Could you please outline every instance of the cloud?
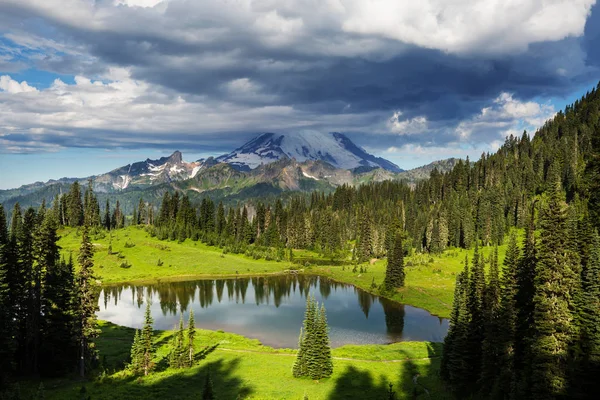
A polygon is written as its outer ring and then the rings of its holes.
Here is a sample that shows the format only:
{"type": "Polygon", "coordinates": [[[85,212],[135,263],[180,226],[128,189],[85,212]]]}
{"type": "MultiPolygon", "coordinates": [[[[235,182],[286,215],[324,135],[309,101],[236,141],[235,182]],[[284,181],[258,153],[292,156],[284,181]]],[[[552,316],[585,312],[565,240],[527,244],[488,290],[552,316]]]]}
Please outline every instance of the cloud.
{"type": "Polygon", "coordinates": [[[578,36],[582,35],[586,20],[595,1],[587,0],[524,1],[520,0],[494,1],[485,0],[465,1],[425,0],[414,2],[391,0],[376,0],[368,2],[357,0],[348,2],[342,26],[345,31],[363,34],[372,34],[427,48],[436,49],[451,53],[468,53],[472,52],[499,53],[524,51],[532,43],[560,40],[570,36],[578,36]]]}
{"type": "MultiPolygon", "coordinates": [[[[378,151],[410,145],[435,148],[489,145],[507,133],[537,126],[555,112],[544,99],[569,96],[573,90],[597,79],[599,62],[594,61],[600,44],[591,21],[599,19],[592,0],[464,1],[425,0],[420,2],[339,0],[261,1],[100,0],[6,0],[0,3],[0,23],[4,28],[0,48],[0,70],[7,73],[28,68],[56,73],[62,78],[41,90],[17,95],[5,89],[0,94],[0,134],[6,149],[31,151],[37,142],[41,151],[64,147],[149,147],[228,150],[257,132],[308,129],[346,132],[360,144],[378,151]]],[[[7,76],[7,85],[24,85],[7,76]]]]}
{"type": "Polygon", "coordinates": [[[36,92],[37,90],[36,88],[31,86],[25,81],[19,82],[12,79],[9,75],[0,76],[0,90],[9,93],[16,94],[14,93],[32,92],[36,92]]]}

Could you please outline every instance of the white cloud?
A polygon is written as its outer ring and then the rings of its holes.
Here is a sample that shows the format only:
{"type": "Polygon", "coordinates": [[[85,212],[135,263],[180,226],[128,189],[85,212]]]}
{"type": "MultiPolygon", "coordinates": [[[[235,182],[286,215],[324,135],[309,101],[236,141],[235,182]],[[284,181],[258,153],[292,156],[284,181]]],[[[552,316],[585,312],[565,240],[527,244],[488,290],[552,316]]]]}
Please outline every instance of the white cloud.
{"type": "Polygon", "coordinates": [[[502,137],[506,137],[510,134],[519,134],[523,129],[534,130],[541,126],[545,121],[553,117],[556,113],[554,107],[549,103],[540,103],[532,101],[523,102],[513,98],[513,95],[509,93],[501,93],[493,102],[489,107],[484,107],[479,114],[470,119],[460,122],[454,130],[459,138],[466,139],[470,137],[474,134],[481,134],[491,131],[502,137]]]}
{"type": "MultiPolygon", "coordinates": [[[[100,81],[77,75],[72,85],[57,78],[48,88],[38,91],[24,82],[18,83],[8,76],[0,77],[0,86],[4,91],[0,92],[0,132],[10,132],[12,137],[21,136],[13,141],[4,136],[2,143],[2,152],[32,151],[37,142],[37,151],[53,151],[62,146],[80,146],[107,147],[158,144],[173,147],[180,139],[184,145],[193,146],[197,139],[222,132],[258,132],[266,130],[282,131],[308,128],[337,127],[341,130],[364,129],[372,116],[331,114],[312,114],[289,106],[249,104],[215,100],[200,96],[182,96],[158,86],[131,78],[125,69],[111,71],[111,76],[122,78],[114,81],[100,81]],[[14,94],[24,90],[32,90],[25,99],[14,94]]],[[[247,78],[230,81],[225,87],[233,96],[246,97],[255,101],[256,97],[270,97],[260,94],[260,87],[247,78]]]]}
{"type": "Polygon", "coordinates": [[[209,38],[243,37],[252,42],[269,47],[286,47],[300,53],[387,56],[404,50],[402,46],[391,46],[389,41],[455,53],[507,53],[524,51],[532,43],[558,40],[571,36],[582,36],[588,14],[596,0],[418,0],[330,0],[326,1],[300,0],[259,1],[241,0],[226,2],[219,0],[201,0],[190,2],[182,0],[117,0],[113,2],[87,2],[75,0],[4,0],[16,7],[23,8],[65,25],[88,31],[137,34],[175,39],[185,43],[200,43],[209,38]]]}
{"type": "Polygon", "coordinates": [[[396,111],[393,115],[388,121],[388,125],[391,132],[397,133],[401,135],[412,135],[421,133],[425,132],[428,128],[428,122],[426,116],[419,116],[409,119],[401,120],[402,112],[396,111]]]}
{"type": "Polygon", "coordinates": [[[0,77],[0,89],[5,92],[15,94],[15,93],[30,92],[36,92],[37,90],[36,88],[31,86],[25,81],[20,82],[13,80],[9,75],[4,75],[0,77]]]}
{"type": "Polygon", "coordinates": [[[345,31],[367,35],[372,34],[424,47],[455,53],[478,51],[483,52],[508,52],[525,50],[529,44],[544,41],[555,41],[570,36],[582,36],[587,17],[595,0],[506,0],[502,1],[488,0],[424,0],[418,1],[376,0],[370,1],[354,0],[346,2],[346,11],[342,26],[345,31]]]}

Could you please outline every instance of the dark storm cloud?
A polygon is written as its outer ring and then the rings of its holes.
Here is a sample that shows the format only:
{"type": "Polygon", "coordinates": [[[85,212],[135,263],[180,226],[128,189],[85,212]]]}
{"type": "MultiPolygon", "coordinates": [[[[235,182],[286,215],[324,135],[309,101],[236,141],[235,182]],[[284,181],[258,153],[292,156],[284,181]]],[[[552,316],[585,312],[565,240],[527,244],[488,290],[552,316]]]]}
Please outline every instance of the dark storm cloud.
{"type": "MultiPolygon", "coordinates": [[[[261,7],[269,10],[268,3],[260,3],[249,13],[225,4],[172,2],[153,9],[123,7],[113,8],[106,2],[98,2],[93,14],[85,7],[74,7],[69,16],[53,8],[24,2],[0,5],[1,22],[12,18],[11,27],[23,24],[36,34],[51,37],[58,43],[78,47],[73,53],[48,44],[41,50],[46,54],[31,61],[33,65],[48,71],[105,79],[112,67],[128,68],[131,78],[159,88],[139,95],[130,103],[172,104],[179,97],[198,106],[189,112],[198,112],[197,126],[175,127],[162,137],[141,127],[123,132],[120,124],[100,129],[88,125],[55,127],[57,131],[69,134],[21,135],[24,143],[36,139],[59,146],[96,147],[107,139],[123,147],[136,147],[146,138],[150,147],[225,148],[263,130],[307,128],[350,132],[359,143],[380,149],[408,144],[443,145],[460,141],[457,129],[462,127],[466,137],[482,142],[497,140],[500,133],[515,127],[514,120],[532,116],[509,109],[502,109],[503,105],[525,108],[527,112],[535,113],[535,107],[528,102],[541,98],[568,96],[577,87],[597,80],[600,62],[599,13],[596,5],[586,23],[585,37],[578,37],[568,29],[560,40],[530,40],[516,47],[507,38],[506,51],[487,52],[484,45],[465,41],[469,51],[449,50],[434,37],[426,47],[389,37],[403,32],[380,35],[372,25],[366,33],[348,30],[348,21],[333,21],[335,17],[315,10],[315,21],[310,21],[310,12],[287,4],[274,13],[259,13],[261,7]],[[225,128],[222,121],[215,125],[206,124],[206,116],[222,112],[221,120],[229,118],[235,126],[225,128]],[[482,109],[496,106],[494,121],[482,115],[482,109]],[[288,107],[275,113],[251,111],[269,107],[288,107]],[[510,100],[497,100],[502,93],[512,93],[510,100]],[[389,120],[398,111],[399,115],[390,126],[389,120]]],[[[507,21],[508,30],[520,28],[517,22],[507,21]]],[[[16,133],[2,138],[18,142],[16,133]]],[[[550,115],[547,109],[538,115],[550,115]]]]}

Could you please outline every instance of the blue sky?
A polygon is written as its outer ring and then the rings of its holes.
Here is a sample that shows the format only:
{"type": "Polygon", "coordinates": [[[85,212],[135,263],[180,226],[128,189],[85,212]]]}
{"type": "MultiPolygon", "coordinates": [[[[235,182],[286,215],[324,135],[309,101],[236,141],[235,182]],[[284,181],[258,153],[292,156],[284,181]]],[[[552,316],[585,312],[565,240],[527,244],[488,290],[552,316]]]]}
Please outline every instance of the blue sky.
{"type": "Polygon", "coordinates": [[[292,132],[302,130],[341,131],[370,152],[390,160],[406,169],[447,157],[478,157],[483,151],[495,151],[507,135],[532,131],[600,81],[600,12],[594,0],[481,0],[465,1],[333,0],[240,0],[229,2],[217,0],[4,0],[0,7],[0,189],[43,180],[98,174],[135,161],[163,156],[180,149],[187,161],[228,152],[261,132],[292,132]]]}

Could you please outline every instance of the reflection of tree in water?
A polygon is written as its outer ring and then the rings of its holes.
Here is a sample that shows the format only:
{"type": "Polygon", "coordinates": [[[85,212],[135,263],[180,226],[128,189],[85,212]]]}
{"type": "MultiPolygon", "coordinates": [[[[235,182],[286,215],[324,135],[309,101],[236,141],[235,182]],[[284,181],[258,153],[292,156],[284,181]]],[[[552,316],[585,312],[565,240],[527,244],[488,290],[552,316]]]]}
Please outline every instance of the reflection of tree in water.
{"type": "Polygon", "coordinates": [[[329,296],[331,292],[331,282],[329,279],[325,278],[320,278],[319,281],[319,291],[323,299],[327,299],[329,296]]]}
{"type": "Polygon", "coordinates": [[[218,302],[221,303],[222,300],[225,283],[225,280],[220,279],[215,281],[216,283],[216,289],[218,302]]]}
{"type": "MultiPolygon", "coordinates": [[[[115,306],[121,298],[122,291],[126,289],[131,290],[131,301],[140,308],[148,301],[152,303],[154,298],[159,302],[163,315],[169,314],[174,315],[187,310],[195,303],[199,303],[203,309],[212,306],[216,292],[216,299],[221,303],[226,289],[229,300],[245,304],[249,285],[252,284],[256,305],[268,304],[272,301],[275,306],[279,307],[284,300],[297,293],[304,298],[310,293],[311,289],[318,290],[324,299],[328,298],[332,291],[343,285],[327,278],[320,278],[316,276],[296,275],[291,275],[278,276],[243,278],[189,281],[183,282],[165,282],[147,286],[111,286],[103,289],[103,297],[104,307],[107,308],[109,302],[114,299],[115,306]]],[[[373,300],[366,292],[358,291],[360,304],[367,317],[373,300]]]]}
{"type": "Polygon", "coordinates": [[[245,301],[247,290],[249,283],[249,279],[245,278],[243,279],[236,279],[236,287],[239,287],[239,291],[241,298],[243,304],[245,304],[245,301]]]}
{"type": "Polygon", "coordinates": [[[212,305],[214,297],[214,288],[213,290],[214,280],[203,280],[198,282],[199,292],[199,300],[201,308],[207,308],[212,305]]]}
{"type": "Polygon", "coordinates": [[[368,319],[370,309],[375,299],[375,296],[365,291],[355,288],[355,294],[356,292],[358,298],[359,304],[366,318],[368,319]]]}
{"type": "Polygon", "coordinates": [[[404,305],[396,303],[384,298],[380,298],[379,301],[382,306],[384,311],[387,330],[388,335],[393,341],[397,341],[401,340],[404,327],[404,322],[405,312],[404,305]]]}
{"type": "Polygon", "coordinates": [[[233,299],[234,293],[234,280],[230,279],[227,279],[225,282],[226,284],[228,296],[228,299],[231,301],[233,299]]]}

